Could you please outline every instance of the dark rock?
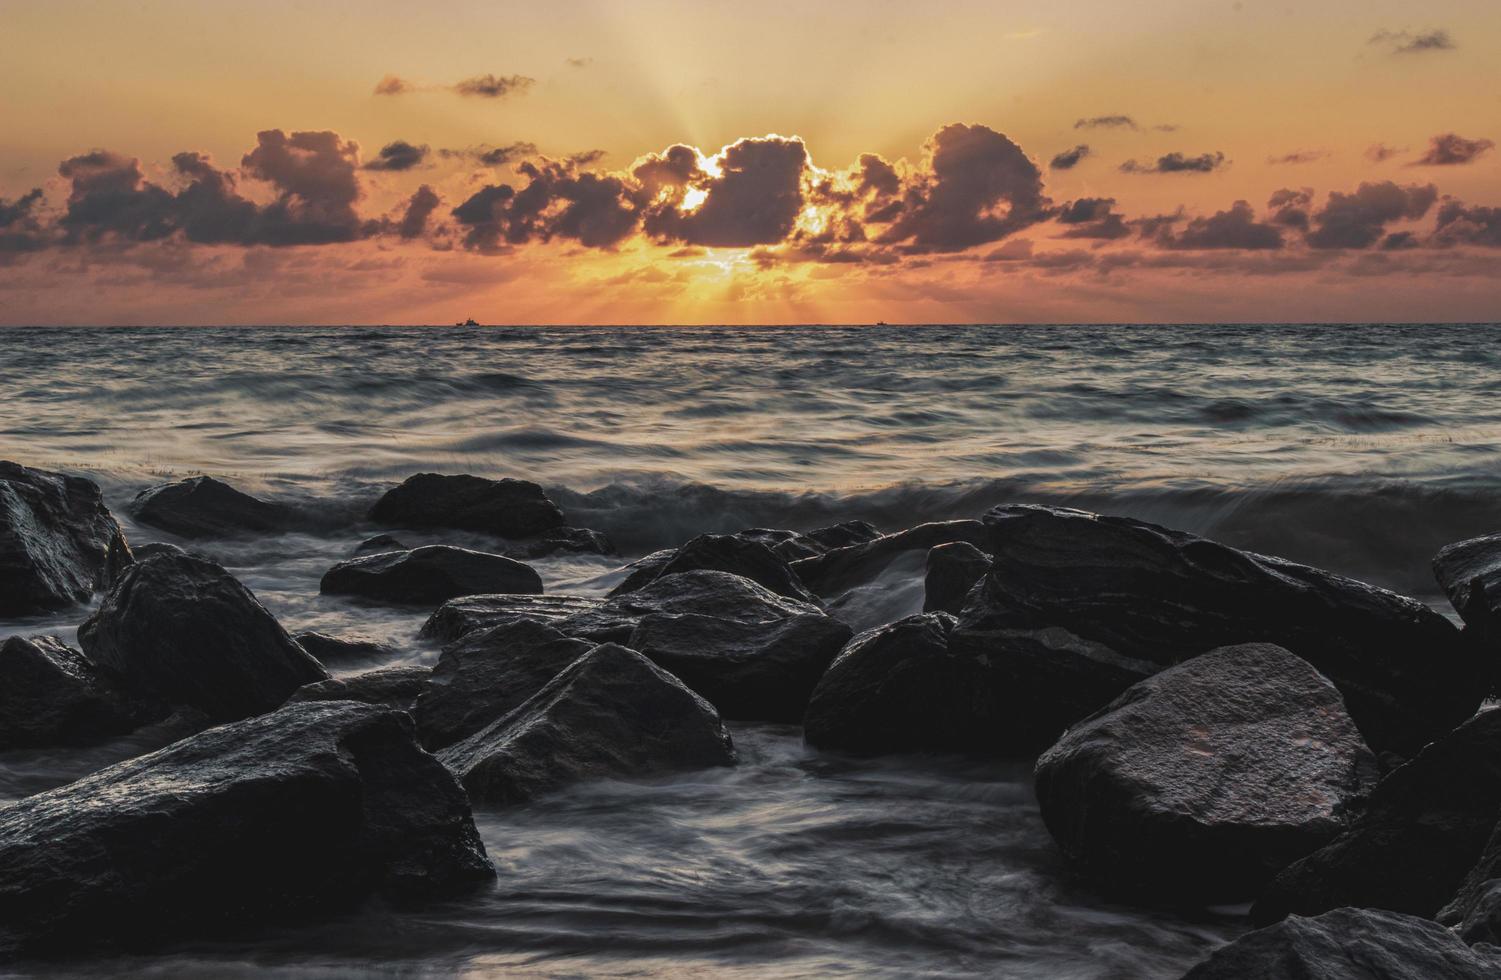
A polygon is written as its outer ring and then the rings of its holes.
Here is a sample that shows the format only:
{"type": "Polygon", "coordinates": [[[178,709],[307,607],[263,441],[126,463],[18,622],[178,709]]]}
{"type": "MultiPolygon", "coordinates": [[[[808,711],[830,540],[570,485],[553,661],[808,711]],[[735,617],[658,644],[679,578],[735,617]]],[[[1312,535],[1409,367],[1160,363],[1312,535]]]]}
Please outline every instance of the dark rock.
{"type": "Polygon", "coordinates": [[[377,641],[359,637],[333,636],[314,631],[305,631],[293,635],[292,639],[321,663],[338,665],[388,659],[396,654],[394,649],[377,641]]]}
{"type": "Polygon", "coordinates": [[[521,540],[507,541],[497,548],[498,552],[517,559],[528,560],[563,554],[585,554],[612,555],[617,552],[609,536],[597,530],[564,526],[550,529],[535,537],[521,540]]]}
{"type": "Polygon", "coordinates": [[[806,614],[762,622],[744,623],[696,614],[670,615],[646,615],[632,633],[629,644],[708,700],[726,718],[795,723],[801,721],[815,685],[851,636],[850,627],[826,615],[806,614]]]}
{"type": "Polygon", "coordinates": [[[926,524],[859,543],[832,549],[821,555],[792,562],[791,568],[807,586],[818,595],[831,596],[873,580],[894,561],[904,554],[913,551],[925,552],[941,544],[963,541],[985,551],[993,551],[992,533],[984,523],[972,519],[926,524]]]}
{"type": "Polygon", "coordinates": [[[476,733],[527,700],[567,666],[594,647],[590,642],[567,637],[550,626],[530,620],[518,620],[468,635],[444,648],[429,683],[417,703],[415,714],[420,741],[429,751],[445,747],[476,733]]]}
{"type": "Polygon", "coordinates": [[[1501,811],[1501,710],[1483,713],[1422,750],[1415,758],[1387,774],[1372,792],[1359,816],[1332,842],[1290,866],[1274,879],[1251,910],[1254,922],[1265,924],[1289,914],[1314,915],[1349,904],[1432,917],[1451,900],[1481,856],[1501,811]]]}
{"type": "Polygon", "coordinates": [[[139,493],[129,508],[140,523],[186,538],[228,538],[289,531],[299,526],[298,514],[289,507],[260,500],[211,477],[199,476],[149,488],[139,493]]]}
{"type": "MultiPolygon", "coordinates": [[[[1485,690],[1490,666],[1448,621],[1418,601],[1324,571],[1234,549],[1190,535],[1133,520],[1051,508],[1006,505],[985,516],[995,540],[992,568],[967,599],[953,643],[973,656],[985,655],[992,637],[1005,630],[1060,626],[1131,659],[1167,666],[1219,646],[1248,642],[1273,642],[1308,661],[1340,689],[1352,717],[1373,749],[1410,753],[1471,716],[1485,690]]],[[[1053,697],[1053,691],[1037,690],[1034,697],[1053,697]]]]}
{"type": "Polygon", "coordinates": [[[881,536],[881,532],[868,522],[856,520],[802,532],[778,529],[754,528],[737,532],[735,536],[760,542],[784,560],[789,562],[823,554],[831,550],[869,541],[881,536]]]}
{"type": "Polygon", "coordinates": [[[1501,532],[1450,544],[1441,549],[1432,561],[1435,577],[1461,618],[1479,639],[1493,648],[1501,641],[1501,532]]]}
{"type": "Polygon", "coordinates": [[[506,538],[525,538],[537,536],[565,524],[563,513],[536,483],[513,479],[491,480],[468,475],[443,475],[424,473],[413,476],[384,494],[371,510],[370,519],[380,524],[397,527],[441,527],[478,531],[506,538]]]}
{"type": "Polygon", "coordinates": [[[760,542],[733,535],[704,534],[692,539],[657,568],[650,580],[643,580],[644,576],[634,573],[609,593],[613,597],[636,591],[661,577],[695,570],[718,570],[742,576],[782,596],[817,606],[819,602],[790,569],[787,563],[760,542]]]}
{"type": "Polygon", "coordinates": [[[668,548],[656,551],[639,558],[625,566],[627,576],[611,590],[610,595],[621,595],[636,591],[654,581],[660,574],[663,567],[676,556],[678,549],[668,548]]]}
{"type": "Polygon", "coordinates": [[[645,587],[630,593],[611,597],[598,606],[552,623],[563,633],[599,641],[626,643],[642,617],[653,614],[695,614],[742,623],[764,622],[808,614],[822,615],[822,608],[777,594],[742,576],[719,570],[696,570],[662,575],[645,587]]]}
{"type": "Polygon", "coordinates": [[[362,541],[352,552],[353,557],[397,551],[407,551],[411,548],[392,535],[386,534],[380,534],[362,541]]]}
{"type": "Polygon", "coordinates": [[[938,545],[928,551],[926,566],[924,612],[938,611],[958,614],[968,593],[990,567],[992,556],[964,540],[938,545]]]}
{"type": "Polygon", "coordinates": [[[587,779],[643,777],[661,773],[731,765],[735,762],[731,740],[711,705],[639,653],[614,644],[602,644],[573,662],[519,707],[468,738],[438,753],[438,757],[458,776],[474,800],[503,805],[523,802],[567,784],[587,779]]]}
{"type": "Polygon", "coordinates": [[[1064,852],[1114,888],[1190,902],[1225,902],[1251,898],[1277,871],[1332,839],[1345,825],[1347,802],[1359,797],[1375,780],[1376,762],[1347,715],[1338,690],[1304,661],[1271,644],[1249,644],[1213,650],[1136,684],[1106,708],[1071,729],[1036,762],[1036,791],[1044,821],[1064,852]]]}
{"type": "Polygon", "coordinates": [[[411,711],[417,699],[425,688],[432,671],[429,667],[418,665],[394,665],[353,675],[316,682],[300,688],[288,699],[288,703],[312,701],[353,701],[411,711]]]}
{"type": "Polygon", "coordinates": [[[430,545],[410,551],[373,554],[340,562],[324,574],[320,584],[320,593],[353,596],[364,599],[401,604],[432,604],[463,596],[493,593],[520,594],[540,594],[543,588],[540,576],[529,566],[510,558],[443,545],[430,545]]]}
{"type": "Polygon", "coordinates": [[[173,549],[158,553],[133,565],[105,597],[97,611],[79,629],[79,641],[87,657],[120,680],[132,692],[169,703],[193,706],[217,721],[234,720],[274,709],[303,684],[328,678],[325,670],[286,634],[283,628],[247,589],[214,562],[173,549]]]}
{"type": "Polygon", "coordinates": [[[71,952],[85,946],[149,947],[170,939],[237,933],[271,921],[300,921],[349,909],[371,894],[411,902],[456,893],[494,877],[463,792],[445,768],[415,744],[408,715],[352,701],[292,704],[274,713],[207,731],[0,810],[0,951],[71,952]]]}
{"type": "Polygon", "coordinates": [[[53,636],[10,637],[0,644],[0,749],[84,745],[129,732],[166,712],[155,711],[123,694],[80,653],[53,636]]]}
{"type": "Polygon", "coordinates": [[[451,642],[476,631],[520,620],[553,623],[599,608],[605,601],[598,598],[566,595],[474,595],[450,600],[442,604],[425,622],[419,634],[420,639],[442,643],[451,642]]]}
{"type": "Polygon", "coordinates": [[[1439,980],[1490,980],[1501,974],[1501,959],[1491,950],[1471,949],[1449,931],[1428,920],[1389,912],[1356,908],[1342,908],[1311,918],[1293,917],[1279,924],[1252,932],[1217,950],[1183,976],[1182,980],[1439,980]]]}
{"type": "Polygon", "coordinates": [[[0,461],[0,618],[28,616],[86,602],[129,562],[130,553],[118,524],[105,507],[98,486],[87,479],[28,468],[12,462],[0,461]]]}

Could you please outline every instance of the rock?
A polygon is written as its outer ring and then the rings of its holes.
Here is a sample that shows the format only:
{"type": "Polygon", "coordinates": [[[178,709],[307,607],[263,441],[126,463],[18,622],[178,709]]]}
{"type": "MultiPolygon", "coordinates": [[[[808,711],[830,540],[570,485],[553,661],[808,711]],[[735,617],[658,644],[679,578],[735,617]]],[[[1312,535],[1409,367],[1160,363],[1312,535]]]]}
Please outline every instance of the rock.
{"type": "Polygon", "coordinates": [[[1501,710],[1482,713],[1424,749],[1410,761],[1387,774],[1373,790],[1358,817],[1333,841],[1287,868],[1273,880],[1252,909],[1253,922],[1270,923],[1290,914],[1314,915],[1349,904],[1433,917],[1453,898],[1470,871],[1479,861],[1501,811],[1501,710]]]}
{"type": "Polygon", "coordinates": [[[433,669],[420,665],[394,665],[349,676],[320,681],[301,687],[288,699],[288,703],[315,701],[353,701],[390,707],[403,711],[411,711],[417,699],[426,686],[433,669]]]}
{"type": "Polygon", "coordinates": [[[925,591],[924,612],[940,611],[958,614],[968,593],[990,567],[992,556],[964,540],[937,545],[928,552],[924,585],[925,591]]]}
{"type": "Polygon", "coordinates": [[[615,548],[609,536],[597,530],[564,526],[550,529],[535,537],[507,542],[497,549],[501,553],[520,560],[529,560],[563,554],[582,554],[615,555],[615,548]]]}
{"type": "Polygon", "coordinates": [[[272,921],[299,922],[344,911],[372,894],[407,903],[454,894],[494,877],[463,792],[446,769],[416,745],[408,715],[352,702],[299,703],[247,721],[218,727],[0,809],[0,951],[72,952],[84,946],[144,948],[172,939],[235,934],[272,921]]]}
{"type": "Polygon", "coordinates": [[[113,674],[131,692],[172,704],[194,706],[216,721],[234,720],[275,709],[301,685],[328,678],[326,671],[285,633],[283,628],[247,589],[214,562],[175,550],[163,551],[133,565],[104,598],[99,608],[79,629],[80,646],[94,663],[113,674]]]}
{"type": "Polygon", "coordinates": [[[1453,900],[1436,915],[1440,923],[1453,927],[1464,941],[1471,944],[1482,943],[1501,946],[1501,823],[1497,823],[1483,851],[1479,861],[1466,876],[1453,900]]]}
{"type": "Polygon", "coordinates": [[[1146,893],[1186,902],[1233,902],[1253,897],[1275,873],[1333,838],[1345,826],[1347,805],[1375,782],[1377,764],[1346,713],[1338,690],[1304,661],[1271,644],[1247,644],[1213,650],[1134,685],[1112,704],[1068,731],[1036,764],[1035,784],[1043,820],[1062,850],[1100,879],[1126,892],[1146,893]]]}
{"type": "Polygon", "coordinates": [[[352,554],[353,557],[397,551],[407,551],[411,548],[392,535],[386,534],[380,534],[369,538],[357,545],[352,554]]]}
{"type": "Polygon", "coordinates": [[[851,628],[827,615],[805,614],[770,621],[745,623],[696,614],[669,615],[658,614],[643,616],[628,643],[712,703],[724,718],[796,723],[801,721],[813,689],[831,662],[851,637],[851,628]]]}
{"type": "Polygon", "coordinates": [[[823,554],[831,550],[869,541],[881,536],[881,532],[868,522],[855,520],[803,532],[777,529],[755,528],[737,532],[735,536],[760,542],[785,561],[789,562],[823,554]]]}
{"type": "Polygon", "coordinates": [[[444,648],[425,691],[417,701],[415,714],[420,741],[431,751],[446,747],[479,731],[532,696],[572,662],[594,647],[587,641],[566,637],[554,628],[535,621],[518,620],[467,635],[444,648]]]}
{"type": "Polygon", "coordinates": [[[1479,639],[1494,649],[1501,640],[1501,533],[1466,540],[1445,546],[1432,561],[1435,577],[1461,618],[1479,639]]]}
{"type": "MultiPolygon", "coordinates": [[[[1409,754],[1472,715],[1488,683],[1489,662],[1461,638],[1451,623],[1418,601],[1307,566],[1235,550],[1201,538],[1138,521],[1054,508],[1007,506],[994,509],[985,517],[996,541],[991,569],[967,599],[953,643],[972,656],[986,656],[992,638],[1008,630],[1062,626],[1129,659],[1167,666],[1216,647],[1245,642],[1272,642],[1307,660],[1342,691],[1348,711],[1373,749],[1409,754]]],[[[1039,686],[1031,696],[1045,700],[1055,693],[1039,686]]]]}
{"type": "Polygon", "coordinates": [[[1182,980],[1439,980],[1490,980],[1501,973],[1501,960],[1492,951],[1471,949],[1447,930],[1428,920],[1389,912],[1355,908],[1342,908],[1311,918],[1293,917],[1273,926],[1252,932],[1217,950],[1185,974],[1182,980]]]}
{"type": "Polygon", "coordinates": [[[395,655],[396,650],[377,641],[361,637],[333,636],[314,631],[304,631],[293,635],[292,639],[322,664],[339,665],[388,659],[395,655]]]}
{"type": "Polygon", "coordinates": [[[822,615],[822,608],[779,595],[742,576],[719,570],[693,570],[662,575],[645,587],[630,593],[611,597],[598,606],[552,623],[563,633],[600,642],[625,643],[643,617],[653,614],[675,615],[692,613],[740,623],[757,623],[810,614],[822,615]]]}
{"type": "Polygon", "coordinates": [[[760,542],[733,535],[704,534],[694,538],[659,565],[648,566],[638,562],[637,570],[610,593],[611,598],[636,591],[664,576],[696,570],[717,570],[740,575],[782,596],[817,606],[819,602],[790,569],[787,563],[760,542]],[[654,573],[648,578],[641,572],[645,568],[654,568],[654,573]]]}
{"type": "Polygon", "coordinates": [[[643,777],[662,773],[732,765],[735,760],[731,740],[711,705],[639,653],[614,644],[602,644],[573,662],[519,707],[468,738],[439,752],[437,757],[457,775],[475,801],[503,805],[523,802],[568,784],[587,779],[643,777]]]}
{"type": "Polygon", "coordinates": [[[384,494],[371,510],[369,519],[385,526],[420,528],[439,527],[478,531],[506,538],[525,538],[537,536],[565,524],[563,513],[536,483],[513,479],[491,480],[468,475],[443,475],[424,473],[413,476],[384,494]]]}
{"type": "Polygon", "coordinates": [[[518,620],[530,620],[546,623],[555,623],[599,608],[605,601],[598,598],[566,595],[473,595],[450,600],[442,604],[423,625],[418,638],[439,643],[448,643],[474,632],[518,620]]]}
{"type": "Polygon", "coordinates": [[[128,732],[165,714],[124,695],[82,655],[54,636],[10,637],[0,644],[0,749],[85,745],[128,732]]]}
{"type": "Polygon", "coordinates": [[[380,553],[351,559],[338,563],[321,577],[320,592],[398,604],[432,604],[463,596],[491,593],[540,594],[543,588],[540,576],[529,565],[501,556],[441,545],[432,545],[405,552],[380,553]]]}
{"type": "Polygon", "coordinates": [[[289,507],[260,500],[212,477],[200,476],[152,487],[140,492],[131,504],[131,512],[139,522],[185,538],[229,538],[260,534],[280,533],[297,528],[299,522],[297,514],[289,507]]]}
{"type": "Polygon", "coordinates": [[[993,551],[992,533],[984,523],[972,519],[926,524],[859,543],[832,549],[821,555],[792,562],[790,567],[810,589],[820,596],[831,596],[875,579],[884,569],[903,554],[913,551],[926,552],[937,545],[963,541],[985,551],[993,551]]]}
{"type": "Polygon", "coordinates": [[[121,564],[128,564],[130,553],[118,524],[105,507],[99,487],[88,479],[28,468],[12,462],[0,461],[0,618],[22,617],[63,609],[89,600],[94,592],[106,586],[121,564]]]}

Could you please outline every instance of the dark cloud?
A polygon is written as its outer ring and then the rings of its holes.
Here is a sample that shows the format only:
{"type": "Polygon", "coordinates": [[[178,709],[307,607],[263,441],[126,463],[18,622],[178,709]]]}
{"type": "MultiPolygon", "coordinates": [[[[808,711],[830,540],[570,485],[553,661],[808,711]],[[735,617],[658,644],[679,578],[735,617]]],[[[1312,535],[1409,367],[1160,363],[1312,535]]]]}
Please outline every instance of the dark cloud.
{"type": "Polygon", "coordinates": [[[1298,189],[1284,188],[1273,193],[1268,202],[1267,208],[1274,213],[1271,220],[1275,224],[1306,232],[1310,224],[1310,213],[1315,195],[1311,187],[1298,189]]]}
{"type": "Polygon", "coordinates": [[[406,171],[421,165],[429,155],[430,151],[427,145],[414,145],[405,141],[398,140],[387,144],[380,149],[377,158],[365,164],[364,169],[375,171],[406,171]]]}
{"type": "Polygon", "coordinates": [[[41,188],[35,188],[11,202],[0,197],[0,262],[4,255],[42,250],[46,243],[45,230],[37,213],[38,207],[43,201],[44,195],[41,188]]]}
{"type": "MultiPolygon", "coordinates": [[[[809,162],[806,147],[799,138],[766,137],[741,140],[725,148],[719,158],[719,175],[710,175],[698,168],[696,156],[686,184],[707,194],[696,208],[684,209],[681,198],[646,213],[645,229],[654,237],[713,247],[744,247],[777,243],[788,237],[803,206],[802,181],[809,162]]],[[[668,181],[677,174],[670,168],[664,172],[668,181]]],[[[678,173],[687,160],[677,157],[678,173]]]]}
{"type": "Polygon", "coordinates": [[[1165,242],[1170,248],[1187,250],[1216,249],[1263,250],[1283,248],[1284,243],[1282,234],[1276,225],[1257,221],[1253,210],[1247,201],[1235,201],[1229,210],[1216,212],[1213,216],[1195,218],[1186,225],[1182,231],[1165,242]]]}
{"type": "Polygon", "coordinates": [[[1129,115],[1114,114],[1078,119],[1074,124],[1074,129],[1121,128],[1136,130],[1138,127],[1136,121],[1129,115]]]}
{"type": "Polygon", "coordinates": [[[360,237],[361,220],[354,207],[362,193],[357,174],[359,145],[342,139],[333,131],[306,131],[287,134],[280,130],[265,130],[257,135],[258,146],[243,157],[240,165],[246,174],[269,182],[280,192],[276,202],[264,209],[261,233],[270,244],[302,244],[353,240],[360,237]]]}
{"type": "Polygon", "coordinates": [[[1380,247],[1383,251],[1395,251],[1416,248],[1420,245],[1417,235],[1411,231],[1403,231],[1386,235],[1382,241],[1380,247]]]}
{"type": "Polygon", "coordinates": [[[1455,199],[1446,199],[1439,209],[1434,239],[1438,244],[1445,245],[1465,244],[1492,247],[1501,247],[1501,207],[1467,206],[1455,199]]]}
{"type": "Polygon", "coordinates": [[[1401,186],[1388,181],[1378,183],[1362,183],[1353,193],[1331,192],[1323,209],[1311,215],[1313,227],[1306,237],[1307,244],[1316,249],[1361,249],[1370,247],[1380,240],[1387,224],[1400,220],[1415,220],[1421,218],[1431,209],[1437,198],[1437,191],[1433,184],[1401,186]]]}
{"type": "Polygon", "coordinates": [[[1410,54],[1453,50],[1456,46],[1446,30],[1436,29],[1418,33],[1406,31],[1394,32],[1383,30],[1376,33],[1368,40],[1368,44],[1384,47],[1392,54],[1410,54]]]}
{"type": "Polygon", "coordinates": [[[374,95],[394,96],[412,91],[413,87],[409,82],[393,74],[387,74],[377,83],[373,91],[374,95]]]}
{"type": "Polygon", "coordinates": [[[495,146],[488,144],[482,144],[462,149],[439,149],[438,154],[445,158],[466,158],[487,166],[499,166],[537,154],[538,148],[533,142],[517,141],[503,146],[495,146]]]}
{"type": "Polygon", "coordinates": [[[1295,165],[1311,163],[1327,157],[1331,154],[1326,150],[1300,150],[1278,156],[1269,156],[1267,160],[1268,164],[1277,165],[1295,165]]]}
{"type": "Polygon", "coordinates": [[[1430,140],[1429,148],[1423,156],[1411,165],[1461,165],[1470,163],[1495,147],[1494,141],[1487,139],[1468,139],[1451,132],[1434,136],[1430,140]]]}
{"type": "Polygon", "coordinates": [[[517,74],[502,76],[486,74],[461,80],[452,87],[460,96],[497,99],[526,92],[535,83],[535,79],[517,74]]]}
{"type": "Polygon", "coordinates": [[[603,149],[594,149],[592,150],[582,151],[570,154],[567,158],[570,162],[578,166],[588,166],[596,163],[603,159],[607,154],[603,149]]]}
{"type": "Polygon", "coordinates": [[[507,246],[559,238],[570,239],[591,247],[613,247],[635,230],[639,217],[629,187],[617,176],[586,172],[580,173],[569,161],[525,161],[516,170],[529,181],[519,191],[506,184],[486,186],[451,211],[454,218],[466,228],[464,242],[467,248],[491,251],[507,246]]]}
{"type": "Polygon", "coordinates": [[[1365,156],[1373,162],[1380,163],[1407,151],[1405,147],[1400,148],[1381,143],[1376,143],[1369,146],[1365,152],[1365,156]]]}
{"type": "Polygon", "coordinates": [[[440,196],[424,183],[408,200],[401,219],[397,227],[397,232],[401,238],[410,240],[419,237],[425,232],[429,218],[441,203],[440,196]]]}
{"type": "Polygon", "coordinates": [[[67,209],[60,222],[68,242],[95,241],[114,236],[129,241],[148,241],[166,238],[176,230],[173,194],[166,189],[146,182],[139,161],[107,150],[96,150],[64,160],[58,167],[59,174],[71,182],[67,209]]]}
{"type": "Polygon", "coordinates": [[[1063,151],[1053,156],[1050,162],[1050,168],[1054,170],[1068,170],[1074,167],[1090,154],[1090,147],[1085,144],[1079,144],[1068,150],[1063,151]]]}
{"type": "Polygon", "coordinates": [[[1114,240],[1127,237],[1131,232],[1122,215],[1114,211],[1115,198],[1081,198],[1064,205],[1055,212],[1054,220],[1068,228],[1060,237],[1077,239],[1114,240]]]}
{"type": "Polygon", "coordinates": [[[1223,152],[1205,153],[1191,157],[1176,151],[1160,156],[1155,163],[1149,165],[1140,163],[1133,159],[1125,162],[1119,168],[1122,172],[1138,174],[1161,173],[1208,173],[1221,168],[1227,162],[1223,152]]]}

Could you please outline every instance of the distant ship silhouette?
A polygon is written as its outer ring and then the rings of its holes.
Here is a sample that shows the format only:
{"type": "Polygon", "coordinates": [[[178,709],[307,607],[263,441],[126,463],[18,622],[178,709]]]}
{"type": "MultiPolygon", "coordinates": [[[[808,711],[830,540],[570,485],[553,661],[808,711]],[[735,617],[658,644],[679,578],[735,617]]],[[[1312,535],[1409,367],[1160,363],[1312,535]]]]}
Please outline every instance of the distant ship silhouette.
{"type": "Polygon", "coordinates": [[[471,327],[480,326],[480,324],[472,318],[468,318],[466,321],[453,324],[457,327],[471,327]]]}

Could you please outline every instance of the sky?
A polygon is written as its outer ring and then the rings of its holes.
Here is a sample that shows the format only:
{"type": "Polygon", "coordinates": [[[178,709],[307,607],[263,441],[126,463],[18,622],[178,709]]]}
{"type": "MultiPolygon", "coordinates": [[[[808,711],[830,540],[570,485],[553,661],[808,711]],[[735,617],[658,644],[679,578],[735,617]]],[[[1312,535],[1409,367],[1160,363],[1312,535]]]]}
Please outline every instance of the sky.
{"type": "Polygon", "coordinates": [[[410,3],[265,0],[257,5],[155,0],[0,0],[0,324],[513,323],[1501,321],[1501,5],[1492,0],[1261,2],[1257,0],[1078,0],[1067,2],[832,0],[410,3]]]}

